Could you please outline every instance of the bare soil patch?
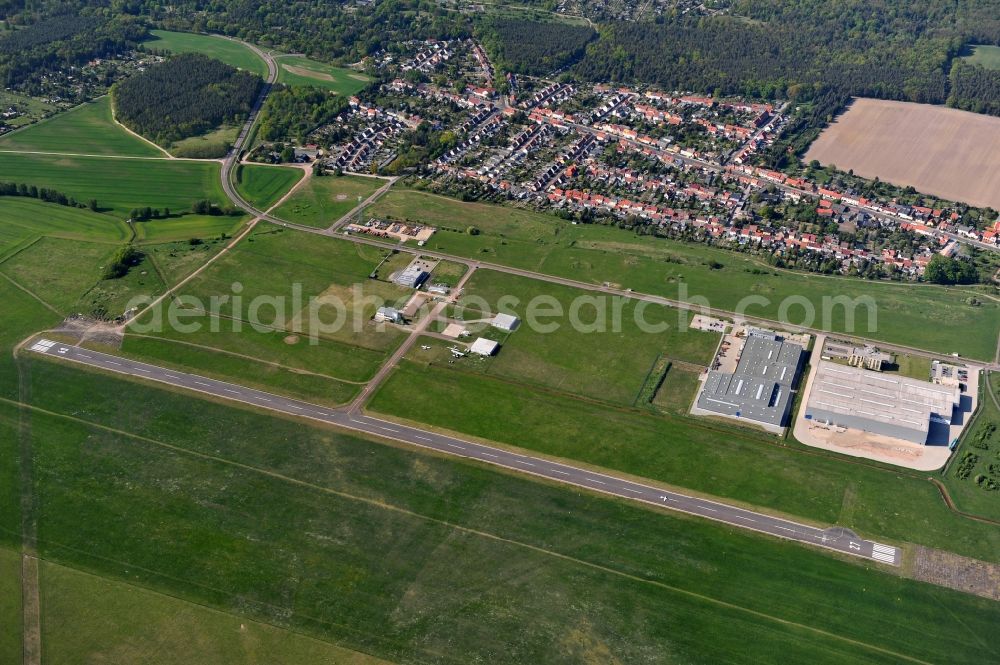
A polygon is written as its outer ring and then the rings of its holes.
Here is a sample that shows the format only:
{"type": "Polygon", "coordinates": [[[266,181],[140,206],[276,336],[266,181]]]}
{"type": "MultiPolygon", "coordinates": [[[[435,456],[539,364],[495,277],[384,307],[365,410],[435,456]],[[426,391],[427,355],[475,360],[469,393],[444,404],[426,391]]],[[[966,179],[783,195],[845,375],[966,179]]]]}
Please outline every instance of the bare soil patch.
{"type": "Polygon", "coordinates": [[[918,546],[915,551],[916,555],[912,575],[916,579],[995,600],[1000,600],[1000,565],[969,558],[944,551],[918,546]]]}
{"type": "Polygon", "coordinates": [[[815,159],[824,164],[834,164],[842,170],[853,169],[856,174],[868,178],[878,177],[885,181],[904,186],[909,185],[921,192],[978,206],[1000,207],[1000,118],[987,116],[945,107],[894,101],[859,98],[821,134],[804,156],[807,161],[815,159]]]}

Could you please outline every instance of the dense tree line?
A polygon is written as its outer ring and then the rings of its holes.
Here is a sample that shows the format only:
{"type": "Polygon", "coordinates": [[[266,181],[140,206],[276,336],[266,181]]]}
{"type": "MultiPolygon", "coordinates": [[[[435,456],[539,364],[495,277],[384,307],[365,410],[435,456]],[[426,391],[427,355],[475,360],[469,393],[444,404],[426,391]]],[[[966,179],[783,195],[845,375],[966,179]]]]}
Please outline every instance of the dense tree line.
{"type": "Polygon", "coordinates": [[[947,101],[949,106],[978,113],[984,113],[994,115],[1000,115],[1000,71],[986,68],[979,64],[970,64],[964,60],[959,58],[954,61],[951,72],[951,92],[947,101]]]}
{"type": "Polygon", "coordinates": [[[498,18],[484,22],[480,30],[480,38],[495,60],[495,64],[503,70],[536,75],[544,75],[578,60],[584,55],[586,45],[597,35],[592,28],[556,22],[539,22],[515,19],[498,18]]]}
{"type": "Polygon", "coordinates": [[[979,277],[977,269],[970,261],[948,257],[939,254],[934,256],[925,268],[924,279],[930,282],[938,284],[972,284],[977,282],[979,277]]]}
{"type": "Polygon", "coordinates": [[[72,207],[89,207],[93,210],[97,211],[97,204],[95,200],[91,200],[86,206],[74,198],[56,190],[23,183],[7,182],[0,182],[0,196],[14,196],[32,198],[55,204],[72,207]]]}
{"type": "Polygon", "coordinates": [[[107,18],[91,15],[55,15],[13,30],[0,38],[0,77],[6,86],[12,86],[42,75],[53,69],[83,64],[94,58],[115,55],[135,46],[147,33],[142,24],[130,17],[107,18]]]}
{"type": "Polygon", "coordinates": [[[113,103],[119,120],[137,132],[161,144],[167,144],[188,137],[204,133],[223,124],[238,124],[249,114],[262,84],[261,78],[255,74],[237,69],[201,54],[188,53],[179,55],[118,83],[112,89],[113,103]]]}
{"type": "Polygon", "coordinates": [[[346,107],[348,99],[314,87],[294,87],[276,86],[269,95],[261,114],[259,133],[261,138],[268,141],[292,138],[302,143],[309,132],[321,125],[331,123],[346,107]]]}

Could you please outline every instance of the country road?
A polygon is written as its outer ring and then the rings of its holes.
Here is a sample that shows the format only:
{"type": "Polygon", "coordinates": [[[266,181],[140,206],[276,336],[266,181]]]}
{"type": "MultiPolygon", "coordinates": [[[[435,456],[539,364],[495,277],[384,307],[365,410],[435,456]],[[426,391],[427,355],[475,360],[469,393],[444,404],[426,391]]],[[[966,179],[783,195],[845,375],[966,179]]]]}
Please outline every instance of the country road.
{"type": "Polygon", "coordinates": [[[36,339],[27,348],[33,353],[172,386],[250,405],[258,408],[317,421],[342,428],[496,466],[632,501],[701,517],[742,529],[750,530],[894,566],[902,564],[899,548],[864,539],[842,527],[819,528],[710,500],[543,458],[457,438],[366,415],[351,409],[325,407],[234,384],[44,339],[36,339]]]}

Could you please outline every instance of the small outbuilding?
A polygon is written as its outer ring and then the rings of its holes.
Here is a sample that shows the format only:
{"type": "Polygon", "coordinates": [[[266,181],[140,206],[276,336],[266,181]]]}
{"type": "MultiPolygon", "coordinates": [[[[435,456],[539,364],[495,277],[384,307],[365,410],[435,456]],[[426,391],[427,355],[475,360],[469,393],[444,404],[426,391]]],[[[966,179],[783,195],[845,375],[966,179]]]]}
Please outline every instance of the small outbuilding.
{"type": "Polygon", "coordinates": [[[403,315],[396,308],[390,307],[379,307],[376,312],[374,319],[377,322],[386,322],[398,324],[404,323],[403,315]]]}
{"type": "Polygon", "coordinates": [[[469,352],[483,356],[492,356],[500,346],[496,341],[484,338],[477,338],[469,348],[469,352]]]}
{"type": "Polygon", "coordinates": [[[491,324],[494,327],[509,332],[515,330],[519,324],[519,318],[513,315],[504,313],[498,313],[493,318],[491,324]]]}

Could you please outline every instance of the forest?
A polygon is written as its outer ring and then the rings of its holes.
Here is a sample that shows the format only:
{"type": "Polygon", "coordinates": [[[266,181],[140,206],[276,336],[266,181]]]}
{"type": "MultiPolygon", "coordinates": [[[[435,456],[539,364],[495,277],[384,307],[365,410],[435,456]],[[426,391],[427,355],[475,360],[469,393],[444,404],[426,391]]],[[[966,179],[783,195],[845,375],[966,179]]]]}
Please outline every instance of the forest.
{"type": "Polygon", "coordinates": [[[148,33],[140,22],[126,16],[109,19],[97,16],[61,14],[52,16],[10,31],[0,38],[0,79],[8,87],[42,75],[53,68],[80,65],[96,57],[103,57],[121,52],[132,47],[148,33]]]}
{"type": "Polygon", "coordinates": [[[502,70],[535,75],[545,75],[576,61],[584,55],[586,45],[596,36],[594,30],[586,26],[577,26],[556,22],[540,22],[524,20],[495,18],[483,22],[479,32],[479,38],[494,60],[494,64],[502,70]]]}
{"type": "Polygon", "coordinates": [[[950,76],[951,84],[951,90],[947,101],[948,105],[959,109],[994,115],[1000,115],[1000,70],[988,69],[979,64],[971,64],[959,58],[954,60],[950,76]]]}
{"type": "Polygon", "coordinates": [[[262,79],[257,75],[234,68],[219,61],[200,54],[189,53],[175,56],[140,73],[118,82],[112,89],[112,98],[117,117],[122,123],[144,136],[162,145],[204,133],[224,124],[238,124],[249,114],[262,85],[262,79]]]}
{"type": "Polygon", "coordinates": [[[312,87],[287,87],[278,85],[272,90],[262,110],[259,131],[260,137],[265,140],[277,140],[289,138],[296,138],[303,142],[306,135],[318,126],[332,122],[336,116],[342,112],[348,103],[345,97],[331,95],[325,91],[312,87]]]}

